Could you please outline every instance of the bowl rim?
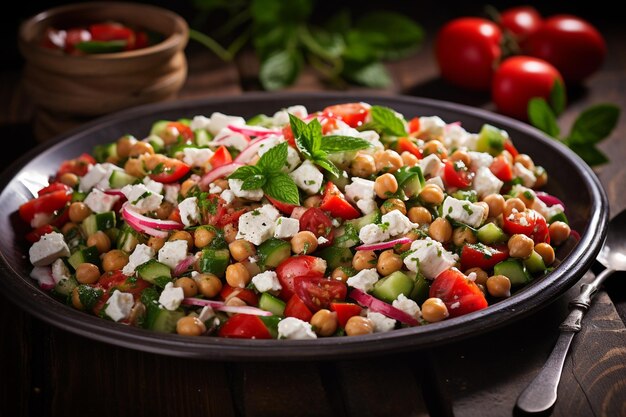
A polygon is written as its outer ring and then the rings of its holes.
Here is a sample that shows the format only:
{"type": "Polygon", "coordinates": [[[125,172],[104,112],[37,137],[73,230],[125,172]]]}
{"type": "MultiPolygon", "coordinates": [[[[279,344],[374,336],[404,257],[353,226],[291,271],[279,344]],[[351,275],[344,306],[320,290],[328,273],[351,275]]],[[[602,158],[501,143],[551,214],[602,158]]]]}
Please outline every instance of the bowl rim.
{"type": "Polygon", "coordinates": [[[321,338],[314,341],[290,340],[259,340],[227,339],[216,337],[190,338],[173,334],[161,335],[152,331],[113,323],[81,312],[64,305],[28,281],[5,260],[5,253],[0,253],[0,272],[19,278],[0,280],[10,299],[23,301],[21,307],[40,319],[67,331],[107,343],[143,351],[174,356],[226,361],[299,360],[325,360],[382,355],[394,352],[425,349],[444,344],[451,339],[458,341],[503,327],[544,308],[578,281],[591,266],[600,250],[608,229],[609,205],[605,191],[598,178],[588,165],[566,146],[549,138],[539,130],[527,124],[486,110],[441,100],[408,96],[364,93],[309,92],[301,93],[287,92],[275,93],[257,92],[235,96],[200,98],[145,105],[102,117],[39,145],[16,161],[0,175],[0,185],[4,188],[32,158],[47,150],[51,151],[81,137],[117,123],[167,110],[189,111],[200,106],[217,106],[225,101],[230,103],[259,102],[280,105],[300,103],[304,100],[358,100],[392,106],[400,102],[460,113],[498,124],[504,129],[511,128],[533,137],[551,150],[559,153],[579,170],[584,183],[580,185],[589,191],[591,204],[587,225],[580,239],[559,267],[545,277],[522,289],[512,297],[498,302],[486,309],[426,326],[407,328],[369,335],[338,338],[321,338]],[[466,326],[472,327],[474,333],[468,334],[466,326]],[[42,303],[51,309],[39,307],[42,303]],[[420,336],[429,336],[416,342],[420,336]]]}

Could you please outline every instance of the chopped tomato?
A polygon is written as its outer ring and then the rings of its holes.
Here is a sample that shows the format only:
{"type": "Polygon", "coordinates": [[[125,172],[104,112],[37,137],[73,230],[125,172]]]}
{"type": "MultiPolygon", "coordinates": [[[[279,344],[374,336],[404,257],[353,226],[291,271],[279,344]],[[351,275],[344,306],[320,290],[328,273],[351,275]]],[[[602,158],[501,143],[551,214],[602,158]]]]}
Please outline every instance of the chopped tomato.
{"type": "Polygon", "coordinates": [[[127,276],[123,274],[121,270],[114,270],[116,271],[104,272],[98,281],[98,286],[105,290],[107,293],[112,293],[114,289],[118,289],[119,291],[133,294],[134,298],[137,299],[143,290],[151,286],[151,284],[144,280],[133,276],[127,276]]]}
{"type": "Polygon", "coordinates": [[[285,307],[284,314],[287,317],[294,317],[304,321],[309,322],[313,315],[312,313],[302,299],[297,295],[293,294],[288,301],[285,307]]]}
{"type": "Polygon", "coordinates": [[[533,228],[533,231],[530,236],[533,240],[535,244],[542,243],[550,243],[549,227],[547,223],[545,218],[540,214],[536,212],[535,219],[535,224],[533,228]]]}
{"type": "Polygon", "coordinates": [[[323,237],[328,240],[325,244],[319,246],[327,246],[331,244],[334,238],[334,232],[331,219],[326,215],[322,209],[315,207],[311,207],[304,212],[300,218],[300,230],[307,230],[313,232],[318,238],[323,237]]]}
{"type": "Polygon", "coordinates": [[[357,102],[353,103],[344,103],[326,107],[322,112],[325,116],[337,118],[347,124],[351,127],[355,128],[363,125],[369,114],[369,106],[357,102]]]}
{"type": "Polygon", "coordinates": [[[287,125],[282,128],[282,133],[285,139],[289,144],[291,147],[296,148],[295,138],[294,137],[293,132],[290,125],[287,125]]]}
{"type": "Polygon", "coordinates": [[[494,175],[499,179],[505,182],[510,182],[513,178],[513,168],[511,164],[506,157],[500,155],[495,157],[492,163],[489,168],[494,175]]]}
{"type": "Polygon", "coordinates": [[[258,297],[254,291],[250,289],[244,288],[237,288],[226,284],[222,288],[220,292],[220,297],[224,300],[234,297],[238,298],[245,302],[247,305],[254,306],[258,306],[258,297]]]}
{"type": "Polygon", "coordinates": [[[71,193],[64,190],[58,190],[40,196],[26,202],[19,207],[19,213],[21,218],[29,224],[36,214],[43,213],[51,214],[63,208],[71,201],[72,195],[71,193]]]}
{"type": "Polygon", "coordinates": [[[280,201],[273,198],[266,194],[265,196],[270,202],[275,207],[284,214],[291,215],[294,209],[299,206],[286,203],[280,201]]]}
{"type": "Polygon", "coordinates": [[[89,31],[90,31],[92,40],[100,41],[123,40],[128,40],[135,37],[133,31],[129,28],[120,24],[114,23],[97,23],[89,26],[89,31]]]}
{"type": "Polygon", "coordinates": [[[221,220],[224,215],[227,214],[226,202],[219,196],[215,194],[209,194],[206,199],[206,201],[200,201],[202,221],[203,224],[207,224],[216,226],[223,220],[221,220]]]}
{"type": "Polygon", "coordinates": [[[347,286],[343,282],[336,280],[332,280],[321,277],[302,277],[294,281],[295,292],[307,306],[310,310],[317,311],[323,308],[329,308],[331,301],[341,301],[345,300],[347,293],[347,286]]]}
{"type": "Polygon", "coordinates": [[[28,233],[25,237],[28,242],[33,243],[37,242],[43,235],[54,232],[56,230],[55,229],[52,225],[46,224],[35,229],[28,233]]]}
{"type": "Polygon", "coordinates": [[[338,323],[340,327],[345,328],[346,323],[351,317],[360,315],[362,311],[362,307],[357,304],[353,303],[343,302],[330,302],[330,310],[335,312],[337,316],[338,323]]]}
{"type": "Polygon", "coordinates": [[[333,217],[339,217],[345,220],[348,220],[360,217],[361,213],[348,202],[343,194],[333,182],[329,181],[326,185],[322,201],[320,205],[320,209],[330,212],[333,217]]]}
{"type": "Polygon", "coordinates": [[[233,338],[256,339],[272,339],[271,335],[265,324],[258,316],[246,314],[235,314],[228,319],[220,328],[218,332],[220,337],[233,338]]]}
{"type": "Polygon", "coordinates": [[[429,292],[430,297],[440,298],[447,307],[450,317],[456,317],[486,308],[488,304],[484,295],[477,285],[461,272],[454,267],[439,274],[432,283],[429,292]]]}
{"type": "Polygon", "coordinates": [[[226,147],[222,145],[217,149],[213,155],[209,160],[210,166],[211,164],[212,169],[231,163],[233,160],[231,155],[229,151],[226,147]]]}
{"type": "Polygon", "coordinates": [[[326,262],[320,258],[307,255],[301,255],[290,257],[279,264],[275,271],[282,288],[279,296],[284,300],[288,300],[295,293],[295,280],[305,277],[318,278],[324,277],[326,266],[326,262]]]}
{"type": "Polygon", "coordinates": [[[76,44],[87,41],[91,41],[91,36],[90,32],[82,28],[72,28],[67,30],[65,39],[65,43],[64,48],[65,52],[70,53],[76,52],[76,44]]]}
{"type": "Polygon", "coordinates": [[[518,155],[519,155],[519,152],[515,147],[510,139],[506,139],[504,145],[504,149],[508,151],[514,158],[518,155]]]}
{"type": "Polygon", "coordinates": [[[57,173],[57,178],[61,176],[66,173],[72,173],[78,176],[84,176],[88,172],[90,164],[91,165],[97,164],[95,158],[87,153],[84,153],[76,158],[68,160],[62,162],[59,169],[57,173]]]}
{"type": "Polygon", "coordinates": [[[176,182],[189,173],[191,169],[189,165],[179,160],[171,158],[168,158],[164,164],[160,172],[154,173],[149,174],[150,178],[155,181],[163,183],[171,183],[176,182]]]}
{"type": "Polygon", "coordinates": [[[470,268],[478,267],[484,270],[488,270],[494,267],[498,263],[508,258],[508,248],[504,246],[497,248],[488,246],[481,244],[465,244],[462,249],[460,259],[462,269],[466,270],[470,268]]]}
{"type": "Polygon", "coordinates": [[[423,153],[415,143],[406,137],[399,137],[397,144],[397,152],[401,154],[403,152],[408,152],[412,154],[421,160],[423,157],[423,153]]]}
{"type": "Polygon", "coordinates": [[[182,219],[180,213],[180,211],[178,207],[174,208],[168,217],[168,220],[172,220],[182,223],[182,219]]]}
{"type": "Polygon", "coordinates": [[[460,164],[459,161],[454,161],[448,160],[445,165],[444,172],[444,179],[447,186],[450,187],[464,188],[468,187],[471,183],[471,174],[468,169],[464,164],[460,164]]]}
{"type": "Polygon", "coordinates": [[[413,117],[408,123],[408,130],[409,134],[414,134],[419,132],[421,127],[420,125],[420,121],[419,117],[413,117]]]}
{"type": "Polygon", "coordinates": [[[72,193],[72,188],[60,182],[54,182],[48,185],[49,186],[44,187],[38,191],[38,196],[42,196],[42,195],[57,191],[64,191],[68,193],[72,193]]]}
{"type": "Polygon", "coordinates": [[[526,211],[512,213],[507,216],[503,216],[503,230],[510,235],[518,234],[522,234],[530,237],[534,231],[536,223],[538,217],[542,217],[537,212],[531,209],[524,210],[526,211]]]}
{"type": "Polygon", "coordinates": [[[178,132],[180,136],[181,136],[187,141],[191,141],[194,139],[194,135],[192,129],[187,125],[181,122],[174,121],[170,121],[172,122],[167,123],[166,128],[167,129],[175,128],[178,132]]]}
{"type": "Polygon", "coordinates": [[[220,228],[222,228],[226,225],[236,223],[243,214],[247,212],[247,208],[240,208],[242,209],[235,210],[229,213],[229,212],[224,213],[217,221],[215,225],[220,228]]]}

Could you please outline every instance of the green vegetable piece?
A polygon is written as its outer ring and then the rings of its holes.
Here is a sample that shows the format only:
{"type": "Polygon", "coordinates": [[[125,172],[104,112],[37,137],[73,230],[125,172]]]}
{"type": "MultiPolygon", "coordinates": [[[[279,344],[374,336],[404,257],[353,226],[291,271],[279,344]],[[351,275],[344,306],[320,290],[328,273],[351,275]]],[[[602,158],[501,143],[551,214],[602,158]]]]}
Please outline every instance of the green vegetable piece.
{"type": "Polygon", "coordinates": [[[522,286],[531,281],[532,277],[530,276],[526,267],[520,260],[511,258],[494,265],[494,275],[504,275],[510,279],[512,288],[522,286]]]}
{"type": "Polygon", "coordinates": [[[476,145],[476,150],[479,152],[487,152],[493,156],[498,156],[504,148],[505,141],[509,138],[507,132],[489,124],[484,124],[480,131],[476,145]]]}
{"type": "Polygon", "coordinates": [[[224,276],[226,268],[230,262],[230,253],[228,249],[218,249],[202,248],[201,255],[199,262],[199,266],[200,272],[213,274],[221,278],[224,276]]]}
{"type": "Polygon", "coordinates": [[[168,266],[154,259],[152,259],[136,267],[136,271],[140,278],[159,287],[164,288],[166,284],[172,280],[171,270],[168,266]]]}
{"type": "Polygon", "coordinates": [[[286,241],[280,239],[272,238],[260,244],[257,250],[259,258],[258,264],[262,270],[273,269],[277,267],[280,263],[291,256],[291,245],[286,241]]]}
{"type": "Polygon", "coordinates": [[[494,223],[487,223],[478,229],[477,233],[477,237],[480,242],[486,244],[492,244],[506,241],[507,237],[503,230],[494,223]]]}
{"type": "Polygon", "coordinates": [[[280,299],[266,292],[262,293],[259,299],[259,308],[272,313],[273,315],[283,317],[286,303],[280,299]]]}
{"type": "Polygon", "coordinates": [[[523,262],[529,273],[533,275],[543,274],[546,270],[546,266],[540,254],[533,250],[531,254],[528,258],[524,259],[523,262]]]}
{"type": "Polygon", "coordinates": [[[322,249],[316,254],[327,262],[327,269],[331,271],[338,267],[342,266],[347,267],[351,266],[352,262],[353,255],[351,250],[347,247],[342,247],[334,245],[322,249]]]}
{"type": "Polygon", "coordinates": [[[371,294],[375,297],[385,302],[392,303],[401,293],[408,297],[410,296],[414,286],[414,281],[401,271],[397,271],[381,279],[375,284],[371,294]]]}

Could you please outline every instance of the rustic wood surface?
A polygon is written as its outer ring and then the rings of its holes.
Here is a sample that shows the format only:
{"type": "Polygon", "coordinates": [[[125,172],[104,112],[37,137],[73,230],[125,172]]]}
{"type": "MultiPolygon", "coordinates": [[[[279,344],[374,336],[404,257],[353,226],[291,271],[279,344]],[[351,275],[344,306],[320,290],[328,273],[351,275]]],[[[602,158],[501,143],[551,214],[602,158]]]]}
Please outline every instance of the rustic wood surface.
{"type": "MultiPolygon", "coordinates": [[[[203,361],[150,354],[98,342],[58,329],[27,314],[0,293],[0,318],[4,326],[0,347],[0,416],[333,416],[462,416],[497,417],[521,414],[514,409],[515,398],[541,367],[558,335],[558,325],[567,313],[567,302],[578,293],[578,284],[565,295],[532,316],[500,330],[433,349],[356,360],[291,362],[287,365],[274,362],[239,363],[203,361]]],[[[623,273],[600,291],[584,321],[583,330],[575,337],[565,367],[553,416],[626,416],[626,287],[623,273]]],[[[206,51],[189,46],[189,77],[179,97],[228,96],[259,88],[255,76],[258,65],[253,55],[244,53],[235,63],[220,63],[206,51]]],[[[395,85],[380,94],[405,94],[449,100],[492,109],[488,96],[463,93],[439,80],[431,49],[432,39],[427,37],[421,50],[411,58],[389,64],[395,85]]],[[[14,140],[19,153],[1,155],[4,165],[35,145],[33,107],[19,85],[19,71],[0,71],[0,132],[5,140],[14,140]]],[[[626,54],[610,54],[604,68],[586,83],[586,88],[568,92],[571,101],[559,124],[566,131],[578,113],[591,103],[612,102],[626,110],[626,54]]],[[[617,129],[601,146],[612,161],[596,171],[610,198],[611,217],[626,207],[626,145],[626,117],[622,116],[617,129]]],[[[325,89],[312,71],[306,71],[291,90],[310,91],[325,89]]],[[[621,51],[626,39],[622,29],[608,26],[605,33],[611,51],[621,51]]]]}

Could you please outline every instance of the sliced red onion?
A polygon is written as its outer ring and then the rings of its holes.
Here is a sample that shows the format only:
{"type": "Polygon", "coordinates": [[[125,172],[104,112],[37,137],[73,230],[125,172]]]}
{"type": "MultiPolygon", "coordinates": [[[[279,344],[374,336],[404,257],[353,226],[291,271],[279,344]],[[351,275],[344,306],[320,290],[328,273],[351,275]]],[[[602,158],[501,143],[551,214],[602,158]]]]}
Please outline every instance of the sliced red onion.
{"type": "Polygon", "coordinates": [[[35,279],[39,284],[40,288],[47,290],[51,290],[55,287],[56,283],[52,275],[51,267],[47,266],[37,266],[33,268],[30,274],[31,278],[35,279]]]}
{"type": "Polygon", "coordinates": [[[173,271],[173,275],[175,276],[179,276],[186,272],[190,266],[194,263],[196,259],[194,255],[190,255],[179,262],[175,267],[173,271]]]}
{"type": "Polygon", "coordinates": [[[227,128],[235,132],[243,134],[248,136],[252,136],[261,137],[271,135],[279,135],[282,133],[280,130],[268,129],[264,127],[258,126],[254,126],[246,125],[242,126],[232,125],[232,124],[227,126],[227,128]]]}
{"type": "Polygon", "coordinates": [[[370,244],[364,244],[356,247],[355,250],[382,250],[392,248],[396,245],[401,245],[412,242],[412,239],[406,237],[402,237],[392,240],[378,243],[370,244]]]}
{"type": "Polygon", "coordinates": [[[349,297],[355,300],[359,304],[370,309],[372,311],[377,312],[408,325],[415,326],[419,325],[419,323],[416,319],[405,312],[396,308],[391,305],[368,294],[356,288],[350,292],[349,297]]]}
{"type": "Polygon", "coordinates": [[[122,210],[122,217],[128,224],[132,228],[137,231],[141,233],[145,233],[151,236],[164,238],[168,238],[168,232],[152,228],[141,224],[133,217],[128,215],[128,210],[122,210]]]}
{"type": "Polygon", "coordinates": [[[535,191],[535,193],[538,199],[545,203],[548,207],[550,207],[556,204],[557,204],[561,205],[565,210],[565,204],[558,198],[552,195],[542,191],[535,191]]]}
{"type": "Polygon", "coordinates": [[[165,230],[178,230],[183,229],[184,225],[176,221],[170,220],[166,220],[154,219],[143,215],[135,211],[129,207],[126,202],[122,207],[122,214],[132,218],[139,224],[151,228],[165,230]]]}
{"type": "Polygon", "coordinates": [[[258,150],[262,145],[268,141],[269,137],[262,137],[264,138],[259,138],[252,141],[249,144],[234,160],[235,163],[239,163],[244,164],[248,163],[258,152],[258,150]]]}
{"type": "Polygon", "coordinates": [[[126,199],[126,197],[124,193],[119,189],[108,189],[102,190],[101,188],[101,191],[107,194],[121,197],[125,199],[126,199]]]}
{"type": "Polygon", "coordinates": [[[209,184],[215,180],[222,177],[229,175],[233,172],[238,168],[245,165],[237,162],[232,162],[232,163],[220,166],[210,171],[202,177],[200,181],[200,185],[204,188],[208,188],[209,184]]]}
{"type": "Polygon", "coordinates": [[[189,298],[183,298],[182,304],[188,305],[199,306],[209,306],[215,310],[234,313],[239,313],[255,315],[262,316],[269,316],[273,313],[255,307],[249,306],[227,306],[224,302],[211,300],[202,299],[191,297],[189,298]]]}

